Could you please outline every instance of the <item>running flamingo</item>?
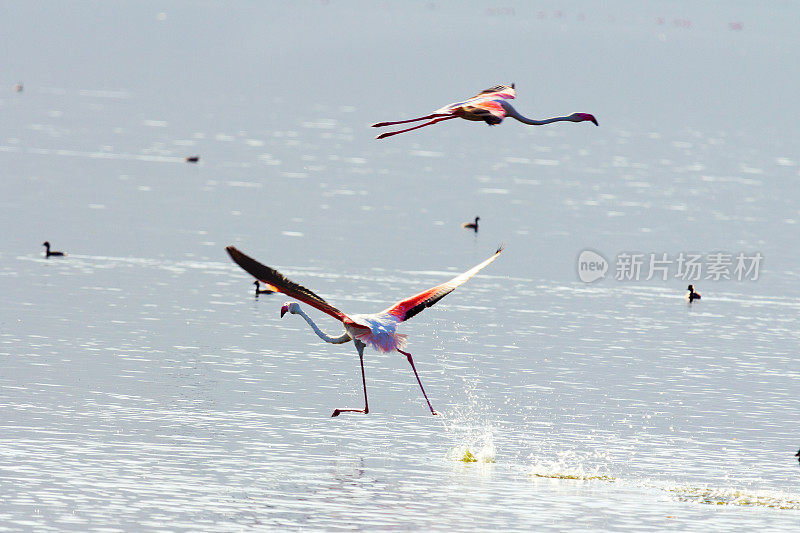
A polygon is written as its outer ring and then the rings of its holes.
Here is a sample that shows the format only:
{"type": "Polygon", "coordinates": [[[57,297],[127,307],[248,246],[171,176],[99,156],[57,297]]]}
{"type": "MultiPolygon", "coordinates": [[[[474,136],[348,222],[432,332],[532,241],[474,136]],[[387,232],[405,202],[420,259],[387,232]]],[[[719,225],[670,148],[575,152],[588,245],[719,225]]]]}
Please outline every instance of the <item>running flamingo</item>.
{"type": "Polygon", "coordinates": [[[369,413],[368,405],[363,357],[364,348],[369,344],[378,351],[385,353],[396,350],[407,357],[432,414],[437,415],[428,398],[415,367],[411,354],[403,350],[406,345],[406,335],[396,333],[397,326],[402,322],[411,318],[424,309],[433,305],[495,260],[502,251],[502,245],[491,257],[469,270],[450,280],[397,303],[378,313],[372,314],[347,315],[330,305],[323,299],[308,289],[290,280],[277,271],[251,258],[232,246],[228,246],[226,250],[234,262],[275,292],[280,292],[309,305],[341,321],[345,330],[339,337],[333,337],[322,331],[318,327],[296,302],[286,302],[281,309],[281,318],[287,313],[300,315],[321,339],[332,344],[343,344],[353,340],[360,359],[365,404],[363,409],[347,408],[334,410],[331,416],[335,417],[344,412],[369,413]]]}
{"type": "Polygon", "coordinates": [[[593,115],[586,113],[576,113],[563,117],[557,117],[541,120],[529,119],[519,114],[506,100],[514,99],[516,95],[513,83],[511,86],[499,85],[492,87],[465,101],[453,103],[439,109],[430,115],[408,120],[376,123],[371,127],[380,127],[432,119],[424,124],[397,131],[384,133],[377,136],[376,139],[381,139],[455,118],[461,118],[472,121],[485,121],[489,126],[500,124],[505,117],[511,117],[528,125],[542,125],[560,121],[568,121],[575,122],[590,121],[597,125],[597,121],[593,115]]]}

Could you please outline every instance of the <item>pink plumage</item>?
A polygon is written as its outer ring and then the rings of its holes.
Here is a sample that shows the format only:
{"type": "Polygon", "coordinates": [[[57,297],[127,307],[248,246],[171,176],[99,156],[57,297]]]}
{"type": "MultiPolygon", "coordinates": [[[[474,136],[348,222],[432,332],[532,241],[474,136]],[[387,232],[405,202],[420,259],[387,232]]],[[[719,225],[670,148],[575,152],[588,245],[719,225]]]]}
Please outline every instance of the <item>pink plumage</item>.
{"type": "Polygon", "coordinates": [[[574,113],[568,116],[551,118],[542,120],[529,119],[519,114],[507,101],[516,98],[516,91],[513,85],[498,85],[485,90],[468,100],[452,103],[438,109],[431,114],[413,119],[376,123],[371,127],[379,127],[428,120],[426,123],[397,131],[389,132],[378,135],[375,139],[382,139],[395,135],[424,127],[455,118],[461,118],[472,121],[482,121],[490,125],[500,124],[504,118],[510,117],[529,125],[542,125],[560,121],[580,122],[585,121],[590,121],[597,125],[597,121],[593,115],[586,113],[574,113]]]}

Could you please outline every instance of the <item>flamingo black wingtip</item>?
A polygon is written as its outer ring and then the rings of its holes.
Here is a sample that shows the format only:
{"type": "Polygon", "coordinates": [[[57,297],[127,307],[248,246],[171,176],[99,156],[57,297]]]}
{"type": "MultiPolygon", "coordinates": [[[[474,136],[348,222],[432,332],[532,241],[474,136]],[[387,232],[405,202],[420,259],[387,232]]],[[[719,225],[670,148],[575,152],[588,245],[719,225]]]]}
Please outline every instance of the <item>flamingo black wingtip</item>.
{"type": "Polygon", "coordinates": [[[241,266],[241,261],[245,258],[249,259],[249,257],[245,254],[232,245],[228,245],[230,246],[226,246],[226,251],[233,262],[240,266],[241,266]]]}

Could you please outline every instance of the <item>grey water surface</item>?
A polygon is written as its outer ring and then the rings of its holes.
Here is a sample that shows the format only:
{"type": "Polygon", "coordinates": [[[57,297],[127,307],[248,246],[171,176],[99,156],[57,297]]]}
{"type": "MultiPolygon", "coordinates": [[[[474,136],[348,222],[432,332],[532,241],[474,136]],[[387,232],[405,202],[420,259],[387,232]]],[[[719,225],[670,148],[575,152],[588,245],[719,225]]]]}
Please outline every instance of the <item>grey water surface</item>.
{"type": "MultiPolygon", "coordinates": [[[[0,531],[519,530],[796,531],[800,520],[798,326],[800,132],[797,4],[786,2],[537,2],[381,2],[229,3],[157,2],[3,3],[0,21],[0,392],[0,531]],[[442,416],[431,416],[405,357],[366,350],[370,414],[329,417],[334,408],[362,406],[358,358],[353,345],[325,345],[298,316],[278,317],[285,295],[254,296],[252,282],[223,252],[229,243],[303,284],[347,313],[375,312],[464,271],[491,255],[502,242],[506,251],[475,278],[401,327],[432,403],[442,416]],[[591,111],[601,125],[564,123],[532,128],[510,120],[496,127],[454,120],[377,142],[372,122],[413,118],[494,85],[516,82],[518,112],[537,118],[591,111]],[[666,280],[643,269],[638,279],[617,279],[620,254],[676,258],[680,253],[762,256],[758,271],[744,278],[686,280],[672,268],[666,280]],[[604,279],[581,282],[577,258],[590,249],[608,261],[604,279]],[[47,239],[67,257],[45,259],[41,243],[47,239]],[[704,297],[690,306],[683,298],[690,281],[704,297]],[[478,214],[482,222],[477,235],[460,227],[478,214]]],[[[309,308],[321,328],[339,334],[336,320],[309,308]]]]}

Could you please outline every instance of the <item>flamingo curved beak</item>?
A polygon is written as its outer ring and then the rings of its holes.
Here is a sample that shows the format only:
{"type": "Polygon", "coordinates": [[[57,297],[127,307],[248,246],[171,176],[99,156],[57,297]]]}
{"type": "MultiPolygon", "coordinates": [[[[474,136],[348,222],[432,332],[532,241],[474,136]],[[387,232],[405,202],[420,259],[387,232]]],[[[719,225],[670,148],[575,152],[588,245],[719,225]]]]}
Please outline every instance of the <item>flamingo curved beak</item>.
{"type": "Polygon", "coordinates": [[[288,304],[284,304],[281,309],[281,313],[280,314],[281,318],[287,313],[289,308],[288,304]]]}

